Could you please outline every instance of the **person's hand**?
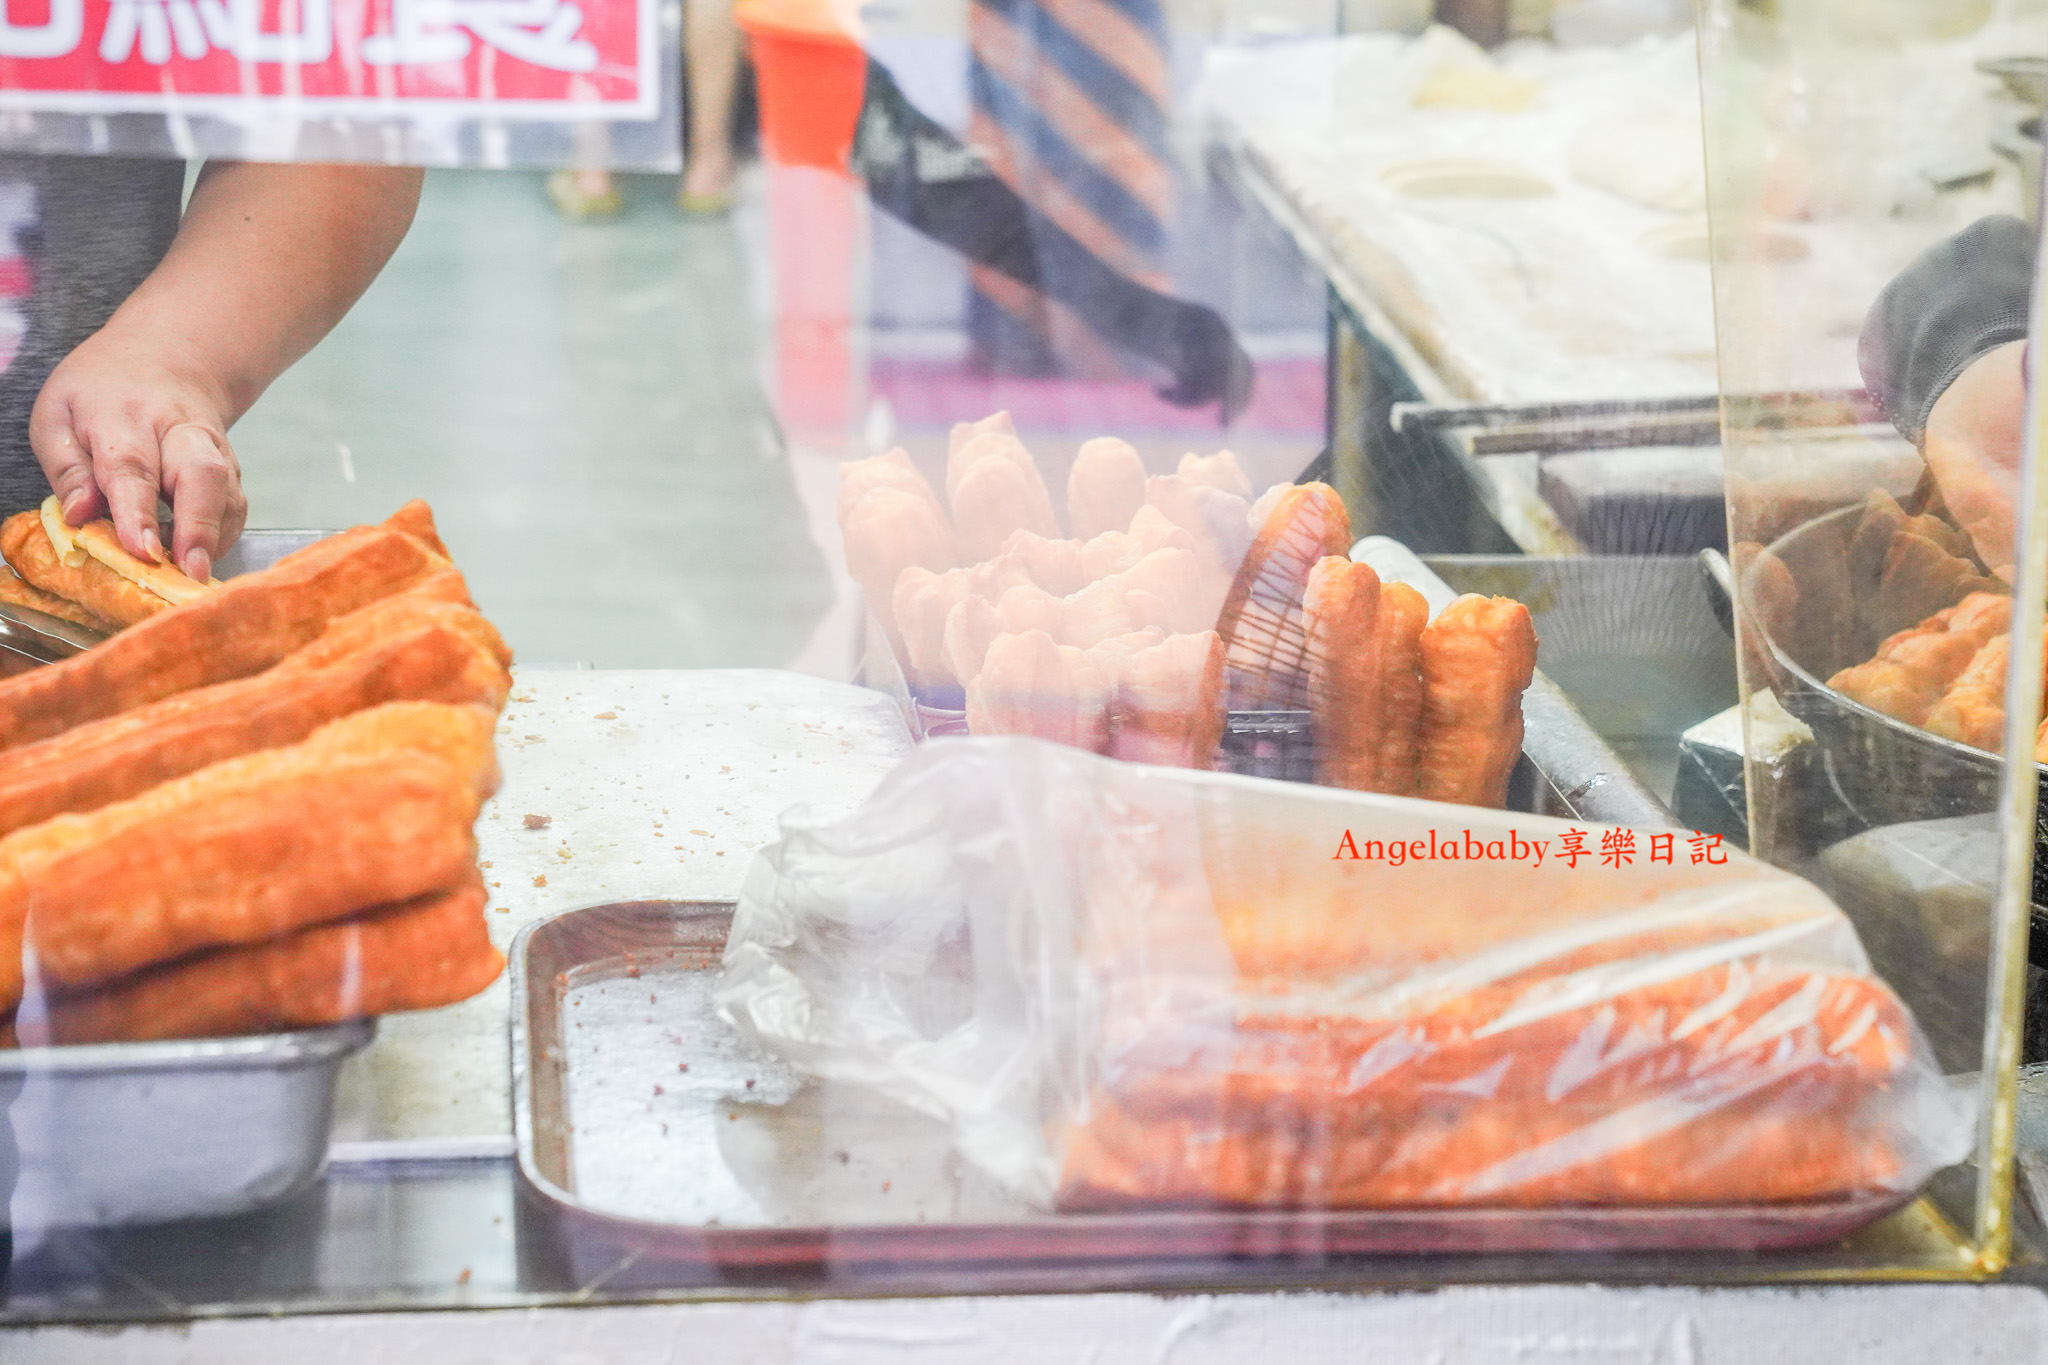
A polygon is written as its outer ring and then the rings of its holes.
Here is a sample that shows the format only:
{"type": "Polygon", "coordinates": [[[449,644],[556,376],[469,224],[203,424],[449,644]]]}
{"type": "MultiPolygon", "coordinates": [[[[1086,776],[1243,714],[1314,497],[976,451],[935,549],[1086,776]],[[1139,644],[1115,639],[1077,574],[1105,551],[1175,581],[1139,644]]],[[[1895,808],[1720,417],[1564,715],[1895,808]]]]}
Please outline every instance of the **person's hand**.
{"type": "Polygon", "coordinates": [[[34,405],[29,424],[30,442],[68,523],[76,527],[104,514],[111,517],[123,547],[142,558],[160,559],[159,494],[173,507],[172,563],[200,583],[210,579],[214,562],[241,534],[247,511],[239,467],[226,437],[228,400],[199,364],[158,345],[142,345],[110,327],[88,339],[54,369],[34,405]]]}
{"type": "Polygon", "coordinates": [[[2013,341],[1987,352],[1967,366],[1935,403],[1925,427],[1924,455],[1950,513],[1972,542],[1984,563],[1996,576],[2011,582],[2016,559],[2017,513],[2025,411],[2025,341],[2013,341]]]}

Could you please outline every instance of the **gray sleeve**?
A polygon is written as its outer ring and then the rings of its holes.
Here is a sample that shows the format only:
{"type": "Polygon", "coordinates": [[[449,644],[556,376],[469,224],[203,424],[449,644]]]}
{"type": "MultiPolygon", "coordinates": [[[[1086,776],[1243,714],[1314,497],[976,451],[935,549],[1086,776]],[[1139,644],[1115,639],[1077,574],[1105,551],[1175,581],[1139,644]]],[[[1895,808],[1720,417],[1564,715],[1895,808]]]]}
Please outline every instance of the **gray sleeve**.
{"type": "Polygon", "coordinates": [[[1859,336],[1858,361],[1865,386],[1897,428],[1917,445],[1933,405],[1970,362],[1997,346],[2026,337],[2035,243],[2033,231],[2017,217],[2001,215],[1985,218],[1927,250],[1885,288],[1867,316],[1859,336]]]}
{"type": "Polygon", "coordinates": [[[29,446],[27,428],[31,410],[53,368],[106,321],[162,259],[179,226],[185,163],[133,157],[19,157],[8,167],[28,177],[36,190],[40,238],[28,253],[33,280],[26,330],[12,363],[0,372],[0,516],[39,504],[50,488],[29,446]]]}

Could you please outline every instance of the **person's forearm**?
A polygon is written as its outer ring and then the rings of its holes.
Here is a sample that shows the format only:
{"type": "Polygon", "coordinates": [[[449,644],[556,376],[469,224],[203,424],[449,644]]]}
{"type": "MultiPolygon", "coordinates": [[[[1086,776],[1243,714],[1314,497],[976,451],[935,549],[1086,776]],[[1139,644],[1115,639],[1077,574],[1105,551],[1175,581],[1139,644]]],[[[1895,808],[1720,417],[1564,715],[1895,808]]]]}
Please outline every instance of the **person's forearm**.
{"type": "Polygon", "coordinates": [[[118,310],[106,327],[107,338],[183,358],[218,387],[225,423],[236,421],[275,378],[323,337],[366,289],[403,239],[417,205],[423,173],[413,168],[213,162],[200,175],[175,240],[162,263],[118,310]]]}

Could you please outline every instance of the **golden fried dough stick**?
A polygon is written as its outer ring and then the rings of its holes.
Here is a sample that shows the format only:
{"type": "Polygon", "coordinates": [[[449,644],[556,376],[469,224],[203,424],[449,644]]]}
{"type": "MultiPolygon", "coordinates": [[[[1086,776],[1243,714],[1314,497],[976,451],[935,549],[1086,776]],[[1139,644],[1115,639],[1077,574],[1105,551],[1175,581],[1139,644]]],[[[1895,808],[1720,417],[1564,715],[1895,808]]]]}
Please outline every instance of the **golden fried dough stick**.
{"type": "MultiPolygon", "coordinates": [[[[334,619],[314,641],[287,656],[276,666],[279,671],[324,667],[374,645],[423,628],[436,627],[455,633],[496,662],[500,669],[509,669],[513,654],[493,625],[472,607],[422,595],[418,587],[381,600],[334,619]]],[[[440,574],[420,587],[446,582],[440,574]]]]}
{"type": "Polygon", "coordinates": [[[1943,694],[1946,685],[1928,673],[1895,660],[1878,658],[1840,671],[1829,679],[1830,687],[1862,705],[1910,724],[1920,724],[1943,694]]]}
{"type": "Polygon", "coordinates": [[[1934,734],[1996,754],[2002,750],[2004,704],[2010,648],[2010,635],[1998,635],[1983,646],[1946,694],[1927,713],[1923,728],[1934,734]]]}
{"type": "Polygon", "coordinates": [[[487,893],[473,868],[460,885],[349,920],[301,930],[257,946],[217,950],[182,959],[84,993],[51,998],[43,1030],[49,1043],[68,1044],[223,1036],[313,1027],[398,1011],[431,1008],[465,999],[486,987],[502,969],[503,959],[490,942],[483,917],[487,893]]]}
{"type": "Polygon", "coordinates": [[[1320,784],[1368,791],[1378,778],[1379,692],[1382,671],[1377,632],[1382,584],[1371,566],[1330,555],[1319,560],[1309,572],[1302,601],[1309,656],[1309,696],[1316,755],[1316,779],[1320,784]]]}
{"type": "Polygon", "coordinates": [[[193,603],[164,611],[77,657],[0,682],[0,749],[49,737],[68,728],[195,688],[260,672],[317,637],[330,620],[418,583],[448,566],[412,536],[382,527],[336,536],[290,555],[267,570],[238,577],[193,603]]]}
{"type": "Polygon", "coordinates": [[[1863,510],[1850,536],[1847,549],[1848,567],[1859,599],[1864,600],[1875,593],[1894,539],[1906,529],[1907,515],[1896,500],[1884,489],[1874,489],[1867,496],[1863,510]]]}
{"type": "Polygon", "coordinates": [[[69,730],[47,740],[0,752],[0,836],[65,813],[91,811],[229,758],[297,743],[327,722],[391,701],[431,701],[500,707],[510,687],[509,675],[497,658],[464,633],[431,619],[314,666],[300,666],[297,654],[278,667],[252,677],[198,689],[69,730]]]}
{"type": "Polygon", "coordinates": [[[1235,573],[1216,627],[1225,644],[1227,679],[1232,705],[1245,709],[1307,709],[1309,661],[1301,604],[1309,572],[1321,558],[1348,555],[1351,539],[1348,514],[1340,497],[1327,484],[1309,483],[1266,494],[1274,499],[1235,573]]]}
{"type": "Polygon", "coordinates": [[[1914,725],[1919,725],[1987,641],[2008,629],[2011,600],[2001,594],[1980,592],[1881,643],[1874,659],[1839,672],[1828,681],[1830,686],[1866,706],[1914,725]]]}
{"type": "Polygon", "coordinates": [[[1508,779],[1522,745],[1521,698],[1533,677],[1538,642],[1526,607],[1510,599],[1467,594],[1450,603],[1421,633],[1420,660],[1424,699],[1418,794],[1428,800],[1498,808],[1504,804],[1508,779]]]}
{"type": "Polygon", "coordinates": [[[53,595],[31,585],[11,571],[0,571],[0,602],[41,612],[92,629],[110,634],[123,628],[121,623],[107,620],[66,599],[53,595]]]}
{"type": "Polygon", "coordinates": [[[170,602],[128,581],[91,556],[75,568],[64,564],[51,544],[38,513],[26,510],[0,522],[0,552],[18,575],[37,588],[80,605],[89,612],[124,625],[132,625],[169,609],[170,602]]]}
{"type": "Polygon", "coordinates": [[[431,552],[445,560],[452,559],[440,536],[429,504],[424,499],[414,499],[400,508],[382,523],[383,528],[401,531],[421,541],[431,552]]]}
{"type": "Polygon", "coordinates": [[[381,903],[403,900],[456,883],[474,858],[473,820],[496,778],[490,709],[430,702],[393,702],[329,723],[300,744],[230,759],[87,814],[62,815],[0,839],[0,1009],[19,997],[22,933],[32,940],[44,979],[58,988],[84,987],[211,946],[256,942],[381,903]]]}
{"type": "Polygon", "coordinates": [[[1403,582],[1382,583],[1375,632],[1381,673],[1378,688],[1378,708],[1381,724],[1372,790],[1403,796],[1415,793],[1420,759],[1424,688],[1420,668],[1420,639],[1429,617],[1427,602],[1418,590],[1403,582]]]}
{"type": "Polygon", "coordinates": [[[1871,602],[1876,611],[1879,634],[1887,637],[1918,622],[1946,606],[1959,603],[1967,594],[2000,590],[2000,583],[1977,572],[1975,564],[1949,553],[1934,541],[1910,531],[1901,531],[1894,539],[1886,555],[1879,585],[1871,602]]]}
{"type": "Polygon", "coordinates": [[[1527,996],[1529,983],[1497,982],[1433,1008],[1391,1018],[1242,1014],[1234,1053],[1209,1051],[1210,1065],[1136,1071],[1099,1091],[1087,1121],[1070,1131],[1062,1206],[1133,1201],[1348,1206],[1598,1202],[1707,1203],[1814,1198],[1885,1187],[1898,1165],[1881,1124],[1856,1120],[1898,1076],[1911,1023],[1891,991],[1875,979],[1744,962],[1718,966],[1549,1011],[1509,1027],[1499,1026],[1527,996]],[[1628,1038],[1630,1065],[1571,1069],[1568,1059],[1596,1038],[1628,1038]],[[1643,1125],[1608,1123],[1672,1095],[1684,1089],[1691,1110],[1680,1121],[1643,1125]],[[1529,1162],[1520,1158],[1576,1139],[1577,1160],[1529,1162]],[[1710,1007],[1718,1028],[1682,1026],[1710,1007]],[[1484,1091],[1459,1088],[1475,1074],[1489,1077],[1484,1091]],[[1788,1068],[1788,1041],[1804,1060],[1788,1068]]]}

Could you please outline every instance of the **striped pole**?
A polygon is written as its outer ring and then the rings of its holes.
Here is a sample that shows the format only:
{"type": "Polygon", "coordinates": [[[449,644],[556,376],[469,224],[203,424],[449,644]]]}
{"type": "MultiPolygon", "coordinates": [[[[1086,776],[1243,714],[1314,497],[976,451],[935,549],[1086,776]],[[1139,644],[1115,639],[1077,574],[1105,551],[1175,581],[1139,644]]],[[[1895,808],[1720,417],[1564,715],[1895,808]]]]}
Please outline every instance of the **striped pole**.
{"type": "MultiPolygon", "coordinates": [[[[1158,0],[974,0],[970,8],[972,114],[968,142],[1018,195],[1107,264],[1135,281],[1164,291],[1163,264],[1175,184],[1166,152],[1168,89],[1164,19],[1158,0]]],[[[1128,374],[1125,361],[1066,305],[982,266],[970,270],[969,331],[978,357],[998,372],[1104,378],[1128,374]]]]}

